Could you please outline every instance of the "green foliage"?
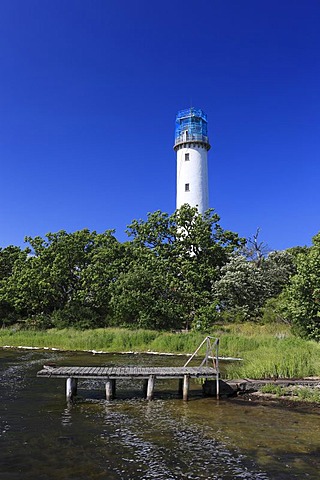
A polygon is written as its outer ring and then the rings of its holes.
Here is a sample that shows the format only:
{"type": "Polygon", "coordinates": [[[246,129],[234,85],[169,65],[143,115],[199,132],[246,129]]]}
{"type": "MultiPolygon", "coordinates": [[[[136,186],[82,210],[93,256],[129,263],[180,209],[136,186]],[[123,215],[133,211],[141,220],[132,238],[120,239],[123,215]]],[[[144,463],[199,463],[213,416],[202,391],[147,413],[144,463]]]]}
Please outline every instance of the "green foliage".
{"type": "Polygon", "coordinates": [[[0,281],[5,279],[9,277],[12,273],[15,263],[20,259],[25,259],[30,252],[29,249],[23,251],[18,247],[12,245],[5,248],[4,249],[0,248],[0,281]]]}
{"type": "Polygon", "coordinates": [[[17,315],[15,309],[10,300],[4,293],[8,280],[11,276],[14,270],[15,264],[21,262],[25,262],[30,251],[29,249],[22,250],[18,247],[13,246],[9,246],[4,249],[0,248],[0,318],[2,322],[2,325],[9,325],[15,322],[17,318],[17,315]]]}
{"type": "Polygon", "coordinates": [[[99,326],[108,311],[108,303],[101,301],[101,296],[105,301],[105,290],[114,277],[114,268],[110,252],[114,250],[117,263],[120,259],[118,244],[111,231],[100,234],[83,230],[74,233],[60,232],[47,234],[45,240],[40,237],[26,238],[32,248],[25,251],[27,253],[17,255],[11,269],[11,273],[1,285],[0,294],[1,302],[11,308],[16,314],[23,318],[42,318],[52,314],[52,325],[69,326],[73,325],[83,328],[87,326],[99,326]],[[103,270],[104,276],[99,276],[103,270]]]}
{"type": "Polygon", "coordinates": [[[280,397],[284,397],[282,396],[290,397],[290,400],[297,400],[307,402],[313,402],[320,403],[320,392],[319,388],[313,387],[300,387],[302,386],[285,387],[278,385],[268,384],[260,388],[262,393],[277,395],[275,396],[280,397]]]}
{"type": "Polygon", "coordinates": [[[269,384],[262,386],[261,389],[260,389],[262,393],[271,394],[275,395],[279,397],[285,395],[283,394],[287,393],[287,389],[279,385],[269,384]]]}
{"type": "Polygon", "coordinates": [[[206,332],[219,322],[272,321],[292,321],[298,333],[313,338],[319,338],[319,312],[317,308],[319,297],[319,241],[310,249],[297,247],[289,252],[272,252],[266,256],[264,243],[258,240],[258,233],[246,242],[235,233],[221,228],[219,216],[210,209],[201,216],[195,208],[185,205],[171,215],[158,211],[148,214],[147,220],[133,220],[127,231],[130,241],[119,243],[112,230],[99,234],[86,229],[72,233],[65,232],[49,233],[44,237],[26,237],[28,246],[25,250],[12,246],[0,250],[0,319],[3,326],[11,325],[19,320],[30,328],[73,327],[80,329],[113,326],[166,330],[196,330],[206,332]],[[286,294],[280,293],[297,271],[286,294]]]}
{"type": "Polygon", "coordinates": [[[195,314],[193,325],[194,330],[202,332],[209,332],[212,326],[217,322],[221,321],[221,315],[220,315],[217,302],[213,302],[199,308],[195,314]]]}
{"type": "Polygon", "coordinates": [[[214,285],[215,295],[219,302],[223,320],[232,321],[232,315],[235,321],[241,321],[254,320],[261,317],[261,311],[267,300],[279,294],[288,282],[291,275],[295,272],[295,268],[292,256],[286,252],[272,252],[265,258],[259,258],[259,261],[249,261],[243,256],[238,253],[231,255],[229,262],[224,265],[221,269],[221,276],[214,285]]]}
{"type": "MultiPolygon", "coordinates": [[[[300,378],[305,376],[320,375],[320,345],[316,342],[302,339],[292,336],[288,327],[284,325],[259,325],[247,323],[220,326],[216,324],[209,334],[220,339],[219,355],[226,357],[241,357],[244,361],[228,362],[221,362],[222,376],[228,378],[286,378],[291,377],[300,378]]],[[[127,351],[181,353],[193,353],[203,340],[204,334],[200,332],[176,333],[137,329],[101,328],[81,330],[72,328],[60,330],[55,328],[45,331],[30,329],[5,328],[0,330],[0,346],[6,345],[17,346],[22,345],[38,347],[53,347],[68,350],[92,350],[110,352],[127,351]]],[[[202,360],[205,352],[205,345],[194,362],[199,364],[202,360]]],[[[182,366],[186,360],[181,359],[182,366]]]]}
{"type": "Polygon", "coordinates": [[[263,324],[274,323],[283,323],[290,324],[290,320],[287,318],[288,314],[284,297],[285,296],[281,293],[278,297],[274,297],[267,299],[262,309],[262,316],[261,320],[263,324]]]}
{"type": "Polygon", "coordinates": [[[196,208],[185,205],[170,216],[159,211],[149,214],[147,221],[134,221],[128,228],[128,235],[133,238],[132,245],[138,263],[131,263],[129,272],[124,273],[113,286],[114,295],[111,302],[116,319],[125,319],[127,323],[136,324],[141,327],[174,328],[187,328],[204,323],[209,326],[214,320],[205,316],[212,313],[214,300],[211,287],[219,275],[219,268],[227,262],[231,253],[241,247],[244,242],[237,234],[222,229],[218,222],[219,216],[209,209],[204,215],[199,215],[196,208]]]}
{"type": "Polygon", "coordinates": [[[181,318],[183,314],[183,309],[178,297],[176,290],[176,280],[169,267],[167,266],[168,262],[156,259],[151,254],[149,258],[144,258],[143,262],[132,263],[129,271],[121,274],[113,284],[110,290],[111,294],[110,307],[112,311],[112,317],[115,324],[138,328],[153,328],[162,329],[179,328],[181,324],[181,318]]]}
{"type": "Polygon", "coordinates": [[[306,251],[298,254],[296,259],[297,269],[297,273],[292,277],[289,285],[286,289],[283,296],[285,306],[287,310],[287,316],[292,322],[296,331],[299,335],[320,341],[320,233],[313,238],[313,246],[306,251]]]}
{"type": "Polygon", "coordinates": [[[297,396],[298,399],[303,401],[307,401],[320,403],[320,390],[316,388],[298,387],[291,391],[293,395],[297,396]]]}
{"type": "Polygon", "coordinates": [[[227,374],[228,378],[300,378],[305,376],[316,375],[319,370],[319,348],[300,339],[288,338],[266,338],[252,340],[247,344],[243,342],[238,345],[238,356],[242,352],[246,351],[245,357],[243,363],[229,366],[227,370],[227,374]]]}
{"type": "Polygon", "coordinates": [[[88,306],[83,305],[75,303],[65,305],[63,309],[57,310],[51,313],[51,323],[55,328],[62,329],[70,327],[74,327],[78,329],[97,328],[103,323],[99,314],[88,306]]]}

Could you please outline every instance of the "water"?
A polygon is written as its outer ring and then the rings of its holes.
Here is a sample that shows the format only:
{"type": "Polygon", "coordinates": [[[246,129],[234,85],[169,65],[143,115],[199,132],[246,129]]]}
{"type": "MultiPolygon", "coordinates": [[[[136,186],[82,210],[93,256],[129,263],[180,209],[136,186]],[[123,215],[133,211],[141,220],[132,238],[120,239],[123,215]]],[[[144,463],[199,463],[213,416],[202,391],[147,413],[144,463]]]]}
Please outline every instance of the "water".
{"type": "Polygon", "coordinates": [[[103,383],[86,380],[79,382],[77,401],[72,405],[66,405],[64,379],[35,378],[44,363],[54,362],[60,365],[152,365],[184,364],[182,357],[163,357],[132,355],[100,355],[31,351],[14,351],[0,350],[0,479],[79,480],[95,479],[126,480],[201,480],[253,479],[264,480],[320,479],[320,417],[316,409],[278,408],[274,404],[264,405],[239,401],[235,399],[217,401],[213,398],[202,398],[200,385],[193,382],[189,402],[185,403],[176,397],[177,381],[157,381],[154,402],[147,402],[142,399],[141,386],[137,380],[132,384],[128,381],[117,382],[117,400],[107,403],[103,397],[103,383]]]}

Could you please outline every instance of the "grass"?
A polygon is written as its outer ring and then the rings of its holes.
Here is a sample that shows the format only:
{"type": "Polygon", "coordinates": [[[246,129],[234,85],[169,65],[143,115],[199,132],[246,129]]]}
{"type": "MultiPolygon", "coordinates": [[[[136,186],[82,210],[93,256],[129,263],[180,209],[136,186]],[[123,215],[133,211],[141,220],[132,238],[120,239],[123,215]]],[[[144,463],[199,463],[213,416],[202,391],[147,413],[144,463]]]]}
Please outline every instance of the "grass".
{"type": "Polygon", "coordinates": [[[276,395],[277,397],[284,396],[286,393],[287,395],[287,387],[283,387],[278,385],[267,384],[267,385],[262,386],[260,390],[262,393],[276,395]]]}
{"type": "Polygon", "coordinates": [[[148,347],[159,334],[160,332],[144,330],[110,329],[94,329],[81,331],[70,328],[61,330],[55,329],[51,329],[44,331],[22,330],[15,331],[11,329],[0,329],[0,346],[21,346],[57,348],[63,350],[92,350],[109,352],[134,351],[146,351],[148,347]]]}
{"type": "MultiPolygon", "coordinates": [[[[316,342],[304,340],[293,336],[290,331],[289,327],[277,324],[259,325],[247,323],[216,326],[209,334],[220,338],[220,356],[244,358],[242,362],[235,362],[227,364],[224,376],[228,378],[299,378],[307,376],[320,375],[320,345],[316,342]]],[[[0,332],[0,346],[21,346],[57,348],[63,350],[92,350],[110,352],[134,351],[141,352],[154,351],[166,353],[193,353],[206,335],[200,332],[172,333],[147,330],[132,330],[116,328],[97,329],[81,331],[72,329],[39,331],[27,330],[16,330],[12,328],[2,328],[0,332]]]]}
{"type": "Polygon", "coordinates": [[[318,388],[296,386],[292,387],[284,387],[277,385],[266,385],[260,388],[261,393],[276,395],[278,397],[286,397],[292,400],[302,401],[307,402],[313,402],[320,403],[320,389],[318,388]]]}
{"type": "Polygon", "coordinates": [[[227,370],[227,374],[228,378],[294,378],[299,378],[308,376],[319,375],[320,371],[320,362],[319,357],[320,349],[319,344],[297,338],[285,338],[281,339],[275,338],[271,339],[262,337],[257,343],[255,349],[243,349],[243,355],[244,361],[240,363],[230,365],[227,370]]]}

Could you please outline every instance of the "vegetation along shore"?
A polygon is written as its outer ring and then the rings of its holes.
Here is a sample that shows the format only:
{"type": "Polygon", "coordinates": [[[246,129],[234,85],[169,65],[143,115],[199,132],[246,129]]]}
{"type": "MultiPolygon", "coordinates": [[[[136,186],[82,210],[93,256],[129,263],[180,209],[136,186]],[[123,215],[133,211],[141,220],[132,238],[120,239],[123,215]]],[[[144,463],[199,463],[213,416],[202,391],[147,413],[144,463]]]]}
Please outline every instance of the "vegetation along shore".
{"type": "Polygon", "coordinates": [[[127,228],[128,241],[118,242],[113,229],[103,233],[91,232],[86,229],[71,233],[63,231],[48,234],[44,237],[26,237],[26,247],[10,246],[0,249],[0,346],[19,346],[47,347],[70,350],[123,351],[178,353],[192,353],[207,333],[221,338],[220,356],[243,357],[243,361],[228,364],[224,374],[227,378],[300,378],[320,375],[319,352],[320,326],[320,234],[314,235],[312,247],[298,246],[281,251],[270,251],[260,238],[259,230],[249,239],[242,238],[236,233],[222,228],[219,217],[212,209],[200,215],[195,208],[185,205],[171,215],[158,211],[148,214],[147,220],[134,220],[127,228]]]}
{"type": "MultiPolygon", "coordinates": [[[[248,323],[217,326],[211,330],[210,334],[220,338],[220,345],[219,356],[225,357],[242,358],[242,361],[228,363],[224,368],[224,378],[251,378],[255,379],[274,378],[300,378],[314,376],[320,376],[320,344],[314,341],[298,338],[290,332],[290,327],[276,324],[262,325],[248,323]]],[[[189,354],[194,352],[204,338],[204,334],[200,332],[175,333],[147,330],[133,330],[116,328],[78,330],[72,329],[51,329],[43,331],[27,330],[17,330],[10,328],[1,328],[0,333],[0,346],[24,346],[46,348],[55,348],[63,350],[107,352],[152,352],[182,354],[189,354]]]]}

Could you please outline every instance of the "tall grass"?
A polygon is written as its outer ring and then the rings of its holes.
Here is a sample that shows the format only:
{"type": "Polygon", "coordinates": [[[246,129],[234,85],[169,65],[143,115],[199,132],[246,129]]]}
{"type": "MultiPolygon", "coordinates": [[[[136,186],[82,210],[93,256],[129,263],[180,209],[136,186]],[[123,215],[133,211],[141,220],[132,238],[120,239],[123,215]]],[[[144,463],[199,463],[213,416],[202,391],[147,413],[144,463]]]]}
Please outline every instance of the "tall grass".
{"type": "Polygon", "coordinates": [[[227,378],[250,378],[254,379],[261,378],[301,378],[307,376],[319,375],[320,371],[320,361],[319,356],[320,350],[318,344],[298,339],[277,339],[266,345],[262,342],[253,350],[248,350],[243,353],[244,361],[237,364],[233,363],[226,367],[226,374],[227,378]]]}
{"type": "MultiPolygon", "coordinates": [[[[244,358],[242,362],[227,363],[224,375],[228,378],[298,378],[306,376],[320,375],[320,345],[315,342],[305,340],[292,336],[289,328],[285,326],[273,325],[256,325],[247,323],[243,324],[218,326],[214,328],[210,334],[220,338],[220,356],[244,358]]],[[[39,331],[25,330],[14,331],[14,329],[0,329],[0,346],[21,346],[58,348],[62,350],[92,350],[110,352],[134,351],[141,352],[154,351],[166,353],[193,353],[203,339],[205,335],[199,332],[179,333],[172,333],[147,330],[133,330],[113,328],[80,331],[72,329],[39,331]]],[[[204,354],[205,346],[200,353],[204,354]]]]}
{"type": "Polygon", "coordinates": [[[146,330],[137,330],[133,331],[124,329],[97,329],[81,331],[70,328],[61,330],[55,329],[51,329],[44,331],[21,330],[17,331],[6,329],[0,329],[0,346],[21,346],[57,348],[63,350],[93,350],[109,352],[116,352],[136,350],[137,351],[144,351],[148,349],[148,345],[159,335],[159,332],[146,330]]]}

